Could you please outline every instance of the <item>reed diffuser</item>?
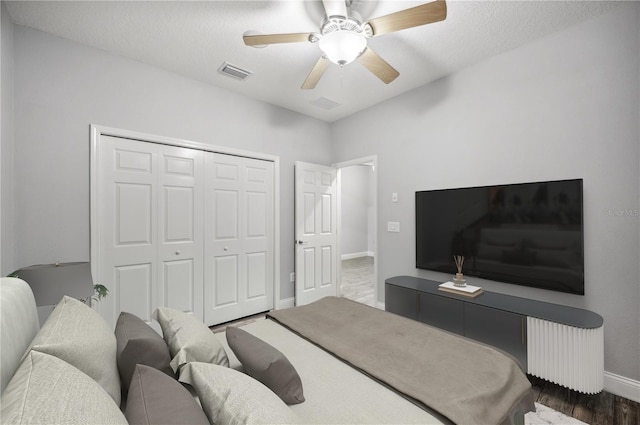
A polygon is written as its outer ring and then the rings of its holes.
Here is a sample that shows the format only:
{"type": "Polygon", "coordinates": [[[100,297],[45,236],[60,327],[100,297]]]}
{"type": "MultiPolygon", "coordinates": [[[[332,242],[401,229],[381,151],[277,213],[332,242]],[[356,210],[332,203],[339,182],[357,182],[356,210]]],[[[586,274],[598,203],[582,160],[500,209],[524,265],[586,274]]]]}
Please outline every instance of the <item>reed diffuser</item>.
{"type": "Polygon", "coordinates": [[[466,285],[466,281],[462,272],[463,265],[464,261],[464,256],[454,256],[454,260],[457,268],[457,272],[453,280],[454,285],[457,286],[462,287],[466,285]]]}

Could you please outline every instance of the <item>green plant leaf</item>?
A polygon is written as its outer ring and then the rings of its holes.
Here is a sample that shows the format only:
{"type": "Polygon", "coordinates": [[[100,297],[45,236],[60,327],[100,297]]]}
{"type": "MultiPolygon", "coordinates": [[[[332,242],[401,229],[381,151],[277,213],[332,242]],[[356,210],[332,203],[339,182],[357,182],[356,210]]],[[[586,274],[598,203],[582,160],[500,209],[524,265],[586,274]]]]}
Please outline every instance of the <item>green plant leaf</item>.
{"type": "Polygon", "coordinates": [[[107,296],[109,291],[108,290],[104,285],[99,284],[95,284],[94,287],[94,291],[95,293],[93,297],[91,298],[95,300],[95,301],[99,301],[107,296]]]}

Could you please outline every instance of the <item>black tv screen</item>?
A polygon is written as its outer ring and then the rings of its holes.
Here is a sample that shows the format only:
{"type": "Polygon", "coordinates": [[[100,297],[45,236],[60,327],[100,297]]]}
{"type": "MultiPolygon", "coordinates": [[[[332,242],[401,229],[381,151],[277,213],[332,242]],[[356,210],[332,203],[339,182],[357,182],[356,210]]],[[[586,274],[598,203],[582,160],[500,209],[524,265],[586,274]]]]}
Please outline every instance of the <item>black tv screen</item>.
{"type": "Polygon", "coordinates": [[[576,294],[584,295],[584,269],[583,202],[582,179],[424,191],[417,191],[415,197],[416,223],[416,268],[454,274],[457,270],[453,256],[464,255],[463,273],[469,283],[473,285],[472,276],[498,281],[576,294]]]}

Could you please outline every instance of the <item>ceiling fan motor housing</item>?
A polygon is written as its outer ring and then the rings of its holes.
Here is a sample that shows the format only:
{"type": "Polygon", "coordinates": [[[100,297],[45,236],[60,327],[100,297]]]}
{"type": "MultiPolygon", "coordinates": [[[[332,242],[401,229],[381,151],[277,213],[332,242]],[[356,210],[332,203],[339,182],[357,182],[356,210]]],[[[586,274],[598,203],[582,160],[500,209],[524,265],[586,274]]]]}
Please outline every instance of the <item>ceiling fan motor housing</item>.
{"type": "Polygon", "coordinates": [[[337,16],[331,16],[326,18],[321,27],[321,35],[319,38],[319,46],[328,59],[337,64],[343,66],[353,61],[364,52],[367,46],[367,38],[371,37],[373,33],[371,26],[367,23],[363,24],[353,17],[337,16]]]}

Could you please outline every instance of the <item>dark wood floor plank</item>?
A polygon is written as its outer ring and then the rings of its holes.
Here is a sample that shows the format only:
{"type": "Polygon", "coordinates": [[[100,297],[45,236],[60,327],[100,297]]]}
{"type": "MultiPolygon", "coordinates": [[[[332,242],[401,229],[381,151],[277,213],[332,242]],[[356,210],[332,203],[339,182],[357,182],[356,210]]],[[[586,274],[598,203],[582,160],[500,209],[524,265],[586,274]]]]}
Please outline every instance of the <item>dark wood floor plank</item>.
{"type": "Polygon", "coordinates": [[[614,425],[638,425],[640,422],[640,416],[638,410],[638,403],[628,400],[615,395],[613,405],[614,403],[614,425]]]}
{"type": "Polygon", "coordinates": [[[604,391],[598,394],[592,395],[583,394],[530,375],[527,375],[531,383],[535,401],[591,425],[640,425],[640,403],[623,398],[604,391]]]}
{"type": "Polygon", "coordinates": [[[594,415],[594,396],[587,395],[585,394],[577,393],[575,400],[574,408],[571,416],[588,424],[592,424],[594,415]]]}
{"type": "Polygon", "coordinates": [[[543,392],[546,381],[543,380],[533,376],[528,375],[528,377],[532,385],[533,396],[535,401],[538,401],[539,395],[543,392]]]}
{"type": "Polygon", "coordinates": [[[604,391],[599,394],[592,396],[594,401],[593,408],[593,419],[591,425],[614,425],[613,411],[613,395],[604,391]]]}
{"type": "Polygon", "coordinates": [[[546,385],[538,398],[538,402],[555,410],[565,414],[566,415],[571,416],[573,411],[573,405],[569,399],[569,390],[558,385],[546,385]]]}

